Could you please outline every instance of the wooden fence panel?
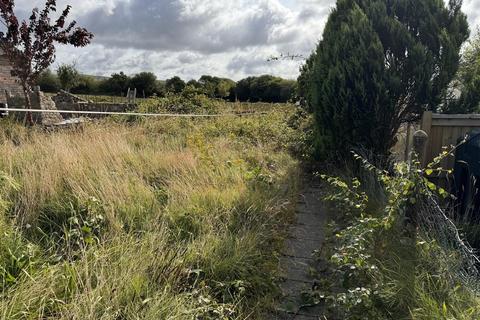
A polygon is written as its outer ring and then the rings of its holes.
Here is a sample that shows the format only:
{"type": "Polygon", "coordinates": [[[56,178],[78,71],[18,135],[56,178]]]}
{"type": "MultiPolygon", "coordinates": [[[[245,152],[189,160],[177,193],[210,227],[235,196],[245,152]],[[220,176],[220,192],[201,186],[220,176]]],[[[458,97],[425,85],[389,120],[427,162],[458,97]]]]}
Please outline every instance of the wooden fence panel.
{"type": "MultiPolygon", "coordinates": [[[[421,122],[421,130],[425,131],[428,135],[427,149],[424,161],[424,165],[429,163],[442,152],[444,147],[449,147],[457,145],[459,141],[463,139],[466,134],[477,131],[480,132],[480,115],[474,114],[458,115],[436,114],[429,112],[425,112],[421,122]]],[[[454,154],[441,164],[443,167],[449,169],[453,169],[454,163],[454,154]]]]}

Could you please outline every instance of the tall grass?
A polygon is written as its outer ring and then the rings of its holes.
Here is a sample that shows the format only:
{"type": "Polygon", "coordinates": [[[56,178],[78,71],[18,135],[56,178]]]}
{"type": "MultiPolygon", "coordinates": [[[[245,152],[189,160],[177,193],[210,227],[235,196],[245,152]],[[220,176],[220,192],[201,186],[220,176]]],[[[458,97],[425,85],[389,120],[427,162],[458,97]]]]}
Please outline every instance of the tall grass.
{"type": "Polygon", "coordinates": [[[285,124],[291,110],[283,108],[269,117],[196,120],[188,119],[149,120],[131,123],[110,120],[86,125],[82,130],[47,133],[34,129],[27,129],[5,121],[0,124],[0,171],[13,181],[2,180],[0,223],[0,319],[260,319],[275,293],[273,279],[285,224],[289,219],[298,182],[298,164],[286,151],[296,133],[285,124]]]}

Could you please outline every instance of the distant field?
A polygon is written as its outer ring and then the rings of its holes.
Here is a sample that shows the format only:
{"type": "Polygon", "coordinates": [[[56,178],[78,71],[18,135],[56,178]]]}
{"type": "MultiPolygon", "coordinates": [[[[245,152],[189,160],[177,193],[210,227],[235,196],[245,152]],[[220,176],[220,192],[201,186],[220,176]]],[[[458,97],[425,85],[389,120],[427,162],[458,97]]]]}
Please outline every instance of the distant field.
{"type": "MultiPolygon", "coordinates": [[[[109,119],[86,125],[81,130],[50,133],[29,129],[3,119],[0,128],[0,234],[0,319],[262,319],[276,291],[274,284],[278,252],[297,192],[299,165],[288,153],[289,146],[297,140],[297,133],[286,125],[294,110],[289,105],[270,106],[271,114],[267,116],[211,119],[145,119],[126,123],[109,119]]],[[[222,104],[229,108],[267,108],[260,105],[222,104]]],[[[142,103],[140,108],[151,108],[148,103],[142,103]]]]}

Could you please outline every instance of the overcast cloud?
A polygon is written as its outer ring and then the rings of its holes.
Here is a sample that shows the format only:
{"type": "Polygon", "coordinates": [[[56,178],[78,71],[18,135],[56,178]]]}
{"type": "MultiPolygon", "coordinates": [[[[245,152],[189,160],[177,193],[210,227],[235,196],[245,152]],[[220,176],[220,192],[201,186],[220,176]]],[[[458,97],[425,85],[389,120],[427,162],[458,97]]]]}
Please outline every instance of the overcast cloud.
{"type": "MultiPolygon", "coordinates": [[[[107,75],[121,71],[131,74],[143,71],[152,71],[160,78],[167,78],[177,75],[187,79],[196,78],[204,74],[209,74],[229,77],[237,80],[249,75],[272,74],[288,78],[298,77],[299,61],[266,62],[270,56],[288,52],[299,54],[308,55],[320,38],[330,10],[336,4],[334,0],[83,0],[58,0],[61,7],[69,3],[73,5],[72,15],[81,25],[86,27],[96,35],[92,44],[86,48],[78,49],[63,47],[59,49],[57,63],[68,63],[75,62],[82,72],[97,75],[107,75]]],[[[475,0],[464,0],[464,11],[468,14],[473,31],[480,20],[480,9],[474,5],[475,0]]],[[[32,4],[41,5],[44,0],[17,0],[17,8],[21,10],[31,9],[32,4]]]]}

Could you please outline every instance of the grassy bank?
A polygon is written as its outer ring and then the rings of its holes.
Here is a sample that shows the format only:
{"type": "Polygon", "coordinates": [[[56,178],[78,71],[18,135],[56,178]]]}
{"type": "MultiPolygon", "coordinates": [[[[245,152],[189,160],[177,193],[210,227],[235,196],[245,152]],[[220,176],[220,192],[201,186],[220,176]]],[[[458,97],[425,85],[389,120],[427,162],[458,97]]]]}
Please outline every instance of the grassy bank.
{"type": "Polygon", "coordinates": [[[276,292],[273,279],[277,265],[276,253],[281,245],[285,224],[290,216],[299,176],[298,163],[286,151],[297,135],[286,123],[293,111],[288,107],[277,106],[275,112],[266,117],[209,119],[182,119],[148,120],[133,123],[109,120],[85,125],[82,130],[46,133],[36,129],[29,129],[4,121],[0,126],[1,211],[0,216],[0,319],[259,319],[276,292]]]}

